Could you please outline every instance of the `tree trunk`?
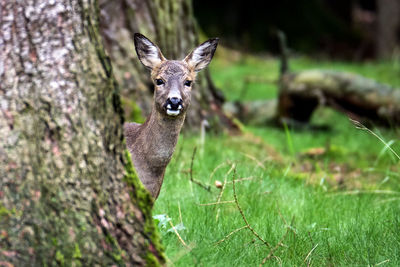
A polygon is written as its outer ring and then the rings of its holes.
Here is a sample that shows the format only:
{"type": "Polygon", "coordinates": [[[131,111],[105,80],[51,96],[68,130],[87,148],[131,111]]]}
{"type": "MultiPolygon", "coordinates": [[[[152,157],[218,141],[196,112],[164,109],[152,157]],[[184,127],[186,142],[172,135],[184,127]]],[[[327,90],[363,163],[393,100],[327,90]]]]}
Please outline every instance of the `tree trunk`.
{"type": "Polygon", "coordinates": [[[399,41],[398,36],[400,29],[400,0],[376,0],[378,12],[377,18],[378,20],[378,26],[376,45],[377,43],[377,54],[379,58],[383,59],[387,59],[391,57],[399,41]]]}
{"type": "Polygon", "coordinates": [[[392,125],[400,125],[400,89],[396,89],[369,79],[354,74],[329,71],[310,70],[296,73],[286,73],[281,76],[280,81],[280,89],[278,105],[278,118],[281,120],[288,120],[304,123],[308,123],[315,108],[319,105],[325,105],[347,114],[354,119],[366,121],[370,121],[377,124],[389,126],[392,125]]]}
{"type": "Polygon", "coordinates": [[[123,119],[117,84],[113,76],[110,61],[104,52],[98,26],[97,2],[85,0],[53,1],[22,0],[18,1],[1,1],[0,6],[0,198],[0,266],[46,266],[61,265],[69,266],[156,265],[164,262],[163,255],[151,216],[151,200],[138,181],[126,155],[122,131],[123,119]]]}
{"type": "MultiPolygon", "coordinates": [[[[199,44],[198,35],[192,9],[192,0],[165,0],[161,1],[147,0],[118,0],[114,1],[100,0],[101,15],[101,30],[107,50],[114,64],[115,75],[117,80],[122,86],[127,117],[136,121],[140,121],[140,115],[146,116],[150,115],[154,89],[148,72],[140,63],[136,56],[133,39],[133,33],[139,32],[145,35],[157,44],[168,59],[181,59],[199,44]],[[135,99],[138,105],[131,103],[130,99],[135,99]]],[[[192,95],[192,102],[186,117],[185,129],[198,130],[202,120],[207,119],[213,128],[217,129],[225,126],[236,128],[234,124],[226,117],[221,108],[223,97],[212,83],[208,69],[203,73],[199,73],[192,95]]]]}

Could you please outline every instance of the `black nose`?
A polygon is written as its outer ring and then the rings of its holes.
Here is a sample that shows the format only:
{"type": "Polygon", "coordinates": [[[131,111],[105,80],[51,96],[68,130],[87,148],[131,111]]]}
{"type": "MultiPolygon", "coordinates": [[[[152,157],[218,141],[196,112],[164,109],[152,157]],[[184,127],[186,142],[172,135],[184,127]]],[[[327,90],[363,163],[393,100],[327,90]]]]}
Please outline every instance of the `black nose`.
{"type": "Polygon", "coordinates": [[[178,108],[182,103],[182,99],[176,97],[172,97],[167,100],[167,105],[169,104],[171,105],[171,109],[175,110],[179,109],[178,108]]]}

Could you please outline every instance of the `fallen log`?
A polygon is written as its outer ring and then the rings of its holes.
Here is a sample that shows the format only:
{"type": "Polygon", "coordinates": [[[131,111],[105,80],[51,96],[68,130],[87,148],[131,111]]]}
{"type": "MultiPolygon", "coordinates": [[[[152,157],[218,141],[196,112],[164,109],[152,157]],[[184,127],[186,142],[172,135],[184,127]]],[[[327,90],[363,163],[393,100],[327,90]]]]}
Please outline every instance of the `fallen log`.
{"type": "Polygon", "coordinates": [[[269,121],[277,121],[280,125],[284,123],[302,127],[308,126],[313,113],[318,106],[326,106],[348,115],[351,119],[366,123],[371,123],[384,126],[400,126],[400,89],[389,86],[356,74],[329,70],[308,70],[297,72],[290,72],[288,58],[289,51],[286,44],[286,37],[282,31],[277,31],[277,36],[279,40],[281,53],[280,58],[281,63],[280,70],[278,101],[268,100],[263,100],[252,102],[225,103],[224,108],[227,112],[236,117],[244,123],[249,124],[263,125],[269,121]]]}
{"type": "Polygon", "coordinates": [[[278,111],[277,113],[279,122],[286,121],[294,121],[302,123],[308,123],[314,110],[321,105],[330,107],[346,114],[353,119],[365,122],[371,122],[378,125],[389,126],[400,125],[400,89],[391,87],[352,73],[317,70],[308,70],[294,73],[290,72],[282,73],[279,85],[278,111]]]}
{"type": "Polygon", "coordinates": [[[276,120],[277,116],[277,99],[271,99],[267,100],[262,100],[242,102],[228,102],[224,103],[223,108],[224,112],[232,117],[236,118],[243,123],[250,125],[265,125],[270,122],[276,120]]]}

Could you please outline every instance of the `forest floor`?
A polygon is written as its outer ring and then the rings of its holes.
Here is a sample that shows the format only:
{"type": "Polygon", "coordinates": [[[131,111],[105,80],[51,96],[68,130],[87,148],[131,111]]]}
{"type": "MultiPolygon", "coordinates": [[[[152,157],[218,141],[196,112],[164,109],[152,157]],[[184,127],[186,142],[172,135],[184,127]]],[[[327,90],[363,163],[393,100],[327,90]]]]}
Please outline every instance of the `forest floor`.
{"type": "MultiPolygon", "coordinates": [[[[387,146],[400,154],[399,129],[372,128],[373,133],[382,138],[386,145],[370,132],[358,129],[343,115],[331,110],[321,108],[313,116],[312,124],[328,126],[326,130],[297,130],[286,128],[244,126],[244,134],[240,136],[222,135],[207,135],[203,145],[199,135],[181,135],[175,154],[167,170],[163,187],[152,214],[157,216],[169,266],[257,266],[261,264],[281,266],[311,265],[316,266],[400,266],[400,160],[387,146]],[[190,180],[191,175],[197,181],[210,186],[210,192],[190,180]],[[232,179],[236,179],[234,191],[232,179]],[[197,152],[193,158],[194,147],[197,152]]],[[[279,62],[275,58],[244,56],[223,49],[211,65],[211,74],[218,88],[222,88],[228,100],[251,100],[275,98],[277,94],[276,81],[278,77],[279,62]]],[[[349,63],[300,58],[290,60],[292,70],[316,68],[350,71],[400,88],[400,63],[384,62],[349,63]]]]}

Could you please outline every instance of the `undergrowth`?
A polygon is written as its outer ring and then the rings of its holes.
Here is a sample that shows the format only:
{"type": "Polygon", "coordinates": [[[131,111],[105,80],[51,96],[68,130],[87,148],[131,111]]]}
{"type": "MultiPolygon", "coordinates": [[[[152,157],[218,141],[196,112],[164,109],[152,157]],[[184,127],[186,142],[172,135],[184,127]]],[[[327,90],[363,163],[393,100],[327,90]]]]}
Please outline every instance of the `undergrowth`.
{"type": "MultiPolygon", "coordinates": [[[[271,127],[246,127],[242,136],[207,136],[203,146],[197,136],[181,136],[173,158],[167,169],[163,187],[152,214],[159,214],[160,228],[169,266],[256,266],[260,265],[295,266],[301,265],[312,266],[400,266],[400,161],[391,150],[400,153],[399,132],[395,129],[371,129],[376,136],[364,129],[359,129],[343,115],[327,109],[319,109],[313,119],[312,124],[329,126],[324,131],[283,129],[271,127]],[[202,185],[191,182],[191,177],[202,185]],[[195,146],[198,152],[193,157],[195,146]],[[210,186],[210,192],[204,189],[210,186]]],[[[270,59],[232,57],[229,61],[219,58],[212,65],[212,72],[216,83],[231,100],[241,99],[250,100],[276,97],[277,61],[270,59]],[[242,88],[247,82],[248,90],[244,93],[242,88]]],[[[395,86],[400,86],[399,72],[390,62],[361,64],[317,62],[306,59],[295,59],[291,64],[293,69],[316,67],[329,68],[356,72],[395,86]]]]}

